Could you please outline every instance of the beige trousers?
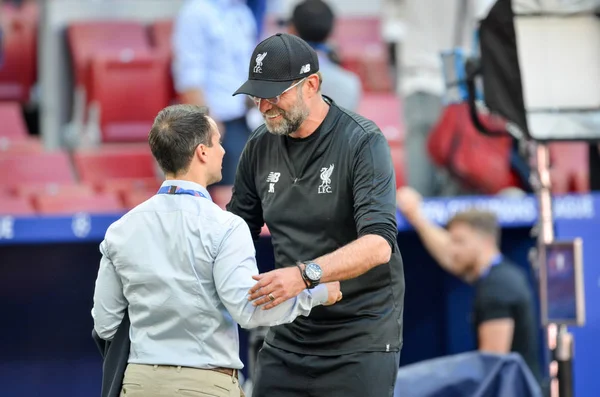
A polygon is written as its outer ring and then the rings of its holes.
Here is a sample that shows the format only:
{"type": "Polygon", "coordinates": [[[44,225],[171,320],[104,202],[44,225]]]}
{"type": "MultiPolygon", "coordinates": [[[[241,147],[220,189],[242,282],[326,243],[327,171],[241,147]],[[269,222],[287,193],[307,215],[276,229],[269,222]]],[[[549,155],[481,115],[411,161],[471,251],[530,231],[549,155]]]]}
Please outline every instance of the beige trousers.
{"type": "Polygon", "coordinates": [[[182,396],[207,397],[244,397],[237,378],[215,371],[184,367],[149,365],[129,364],[126,369],[120,397],[159,397],[182,396]]]}

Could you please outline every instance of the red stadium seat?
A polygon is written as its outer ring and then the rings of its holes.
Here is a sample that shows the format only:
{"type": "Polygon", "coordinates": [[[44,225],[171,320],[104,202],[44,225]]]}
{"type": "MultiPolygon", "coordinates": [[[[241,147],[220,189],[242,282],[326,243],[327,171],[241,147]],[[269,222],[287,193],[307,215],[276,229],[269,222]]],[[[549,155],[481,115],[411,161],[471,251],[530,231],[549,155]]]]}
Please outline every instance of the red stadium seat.
{"type": "Polygon", "coordinates": [[[262,227],[260,235],[263,236],[270,236],[270,232],[266,224],[262,227]]]}
{"type": "Polygon", "coordinates": [[[80,196],[85,195],[94,195],[95,191],[92,186],[86,184],[72,183],[35,183],[31,184],[25,184],[13,186],[10,190],[10,193],[18,197],[31,198],[41,195],[60,195],[62,196],[72,194],[80,196]]]}
{"type": "Polygon", "coordinates": [[[16,153],[41,153],[44,149],[38,137],[30,137],[26,140],[13,140],[1,137],[0,138],[0,157],[6,155],[6,154],[10,155],[16,153]]]}
{"type": "Polygon", "coordinates": [[[122,196],[126,193],[131,192],[152,192],[156,193],[160,187],[161,181],[153,177],[148,178],[134,178],[112,179],[108,179],[100,181],[95,185],[100,192],[109,192],[116,193],[120,196],[122,196]]]}
{"type": "Polygon", "coordinates": [[[97,186],[107,179],[135,179],[156,178],[154,160],[150,151],[147,145],[141,146],[136,145],[134,146],[124,145],[126,146],[104,147],[91,150],[82,150],[74,153],[73,158],[76,172],[82,182],[91,183],[97,186]]]}
{"type": "Polygon", "coordinates": [[[358,113],[363,116],[375,122],[390,143],[400,143],[404,141],[404,131],[401,102],[397,95],[391,94],[364,94],[359,104],[358,113]]]}
{"type": "Polygon", "coordinates": [[[151,197],[157,193],[153,190],[138,190],[136,191],[129,191],[123,193],[123,201],[126,209],[129,210],[141,204],[147,200],[151,197]]]}
{"type": "Polygon", "coordinates": [[[35,197],[34,203],[37,210],[40,214],[73,214],[78,212],[97,213],[111,213],[124,212],[124,208],[118,197],[114,194],[106,193],[93,195],[89,195],[85,194],[73,194],[39,195],[35,197]]]}
{"type": "Polygon", "coordinates": [[[150,45],[144,25],[137,21],[84,21],[71,23],[67,29],[67,39],[71,54],[76,85],[85,87],[89,90],[90,82],[90,64],[94,55],[104,52],[110,52],[126,56],[132,53],[150,51],[150,45]]]}
{"type": "Polygon", "coordinates": [[[332,40],[338,43],[342,43],[351,41],[368,42],[383,42],[381,31],[381,23],[379,17],[341,17],[336,20],[334,29],[331,36],[332,40]]]}
{"type": "Polygon", "coordinates": [[[393,92],[395,84],[392,78],[389,56],[387,49],[384,43],[354,42],[348,42],[340,46],[339,51],[342,64],[343,67],[357,74],[361,80],[365,92],[393,92]]]}
{"type": "Polygon", "coordinates": [[[549,145],[551,162],[550,171],[551,185],[551,189],[554,194],[581,193],[588,193],[590,189],[589,184],[589,176],[588,147],[586,143],[578,142],[557,142],[549,145]]]}
{"type": "Polygon", "coordinates": [[[15,186],[20,185],[34,183],[73,183],[75,180],[72,171],[70,160],[66,153],[62,152],[43,152],[39,153],[12,153],[0,154],[0,181],[2,181],[1,188],[9,189],[15,186]]]}
{"type": "Polygon", "coordinates": [[[396,188],[402,187],[406,185],[405,174],[405,164],[404,147],[400,144],[394,143],[390,143],[390,149],[392,160],[394,166],[396,181],[396,188]]]}
{"type": "Polygon", "coordinates": [[[17,102],[4,102],[0,104],[0,119],[2,126],[0,129],[0,138],[7,138],[13,141],[18,140],[27,140],[29,137],[26,124],[22,113],[20,104],[17,102]]]}
{"type": "Polygon", "coordinates": [[[145,141],[155,118],[158,112],[169,104],[170,97],[169,77],[166,73],[168,60],[165,56],[145,54],[137,54],[131,59],[122,60],[117,56],[99,56],[94,58],[92,62],[91,75],[92,87],[91,91],[90,104],[99,110],[99,124],[103,142],[126,142],[145,141]]]}
{"type": "Polygon", "coordinates": [[[232,195],[232,190],[233,186],[214,186],[210,188],[210,194],[213,202],[223,209],[224,209],[231,199],[232,195]]]}
{"type": "Polygon", "coordinates": [[[347,17],[337,19],[330,41],[338,48],[343,67],[356,73],[360,78],[365,92],[392,92],[395,85],[392,78],[388,49],[382,37],[380,18],[376,17],[347,17]]]}
{"type": "Polygon", "coordinates": [[[31,90],[36,80],[37,62],[37,15],[32,11],[32,5],[21,10],[5,5],[0,8],[0,13],[5,21],[3,28],[2,47],[2,62],[0,66],[0,101],[16,101],[22,103],[29,103],[31,90]]]}
{"type": "Polygon", "coordinates": [[[172,51],[172,45],[173,19],[168,19],[166,20],[162,20],[156,21],[150,25],[149,30],[151,41],[155,49],[161,54],[165,56],[168,61],[165,66],[165,73],[168,79],[169,97],[171,101],[176,101],[177,95],[175,90],[171,71],[172,51]]]}
{"type": "Polygon", "coordinates": [[[165,20],[161,20],[155,21],[149,26],[149,30],[151,42],[154,47],[160,51],[170,56],[172,53],[172,43],[171,39],[173,30],[174,23],[172,19],[167,19],[165,20]]]}
{"type": "Polygon", "coordinates": [[[35,214],[35,210],[30,201],[30,200],[23,198],[0,196],[0,216],[13,215],[11,216],[31,215],[35,214]]]}

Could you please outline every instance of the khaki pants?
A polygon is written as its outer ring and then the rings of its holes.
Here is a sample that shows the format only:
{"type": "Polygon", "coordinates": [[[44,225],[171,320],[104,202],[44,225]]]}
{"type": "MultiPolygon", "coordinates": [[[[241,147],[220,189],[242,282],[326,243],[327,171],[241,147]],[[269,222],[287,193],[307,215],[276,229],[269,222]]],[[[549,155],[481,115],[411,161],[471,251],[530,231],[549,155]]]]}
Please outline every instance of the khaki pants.
{"type": "Polygon", "coordinates": [[[128,364],[125,373],[120,397],[157,397],[180,396],[213,397],[244,397],[237,378],[215,371],[184,367],[150,365],[128,364]]]}

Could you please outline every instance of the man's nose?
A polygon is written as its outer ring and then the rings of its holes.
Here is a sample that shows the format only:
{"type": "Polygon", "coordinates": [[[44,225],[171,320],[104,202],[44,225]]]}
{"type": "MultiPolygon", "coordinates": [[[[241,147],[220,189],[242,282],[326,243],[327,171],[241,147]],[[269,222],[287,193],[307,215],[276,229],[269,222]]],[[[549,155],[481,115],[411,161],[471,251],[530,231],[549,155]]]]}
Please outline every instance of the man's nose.
{"type": "Polygon", "coordinates": [[[268,101],[264,99],[261,99],[259,104],[259,108],[260,112],[264,114],[265,113],[274,107],[273,106],[269,101],[268,101]]]}

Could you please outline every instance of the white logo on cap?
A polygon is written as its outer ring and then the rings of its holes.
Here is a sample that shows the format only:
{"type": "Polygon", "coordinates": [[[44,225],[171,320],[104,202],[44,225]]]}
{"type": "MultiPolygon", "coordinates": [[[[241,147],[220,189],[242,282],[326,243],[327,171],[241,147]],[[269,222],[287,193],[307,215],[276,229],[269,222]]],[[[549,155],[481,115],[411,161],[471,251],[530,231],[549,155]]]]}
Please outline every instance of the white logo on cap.
{"type": "Polygon", "coordinates": [[[300,72],[300,74],[302,74],[310,72],[311,66],[310,68],[310,64],[305,64],[305,65],[301,67],[300,72]]]}
{"type": "Polygon", "coordinates": [[[262,73],[262,67],[263,61],[267,54],[267,52],[263,52],[265,53],[258,54],[255,60],[256,63],[254,69],[253,68],[254,73],[262,73]]]}

